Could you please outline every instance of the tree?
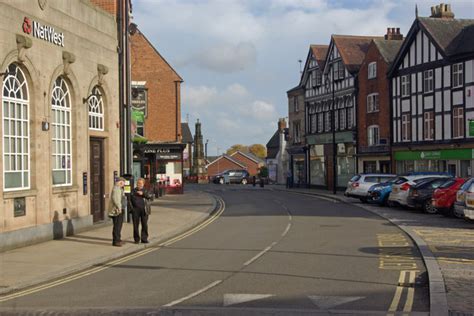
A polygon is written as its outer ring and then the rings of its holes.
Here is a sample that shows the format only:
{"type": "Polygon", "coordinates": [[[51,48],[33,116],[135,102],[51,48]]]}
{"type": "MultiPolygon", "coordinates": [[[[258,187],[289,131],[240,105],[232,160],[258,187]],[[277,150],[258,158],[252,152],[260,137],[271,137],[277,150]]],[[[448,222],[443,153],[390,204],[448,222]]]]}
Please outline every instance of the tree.
{"type": "Polygon", "coordinates": [[[262,159],[264,159],[266,156],[267,155],[266,148],[264,145],[260,144],[253,144],[248,147],[249,152],[262,159]]]}
{"type": "Polygon", "coordinates": [[[249,148],[247,146],[240,144],[234,144],[236,145],[232,145],[226,152],[227,155],[230,155],[237,151],[241,151],[242,152],[247,153],[249,152],[249,148]]]}

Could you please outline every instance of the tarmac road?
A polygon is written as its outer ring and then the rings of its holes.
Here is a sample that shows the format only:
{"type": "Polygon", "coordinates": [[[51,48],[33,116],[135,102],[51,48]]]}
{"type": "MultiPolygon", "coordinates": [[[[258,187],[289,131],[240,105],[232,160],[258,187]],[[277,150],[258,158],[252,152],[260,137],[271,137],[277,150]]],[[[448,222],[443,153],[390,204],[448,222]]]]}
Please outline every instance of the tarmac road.
{"type": "Polygon", "coordinates": [[[0,312],[7,314],[31,311],[55,313],[112,313],[137,314],[150,312],[166,315],[176,313],[184,315],[306,315],[333,312],[364,314],[371,313],[385,315],[398,311],[427,313],[429,309],[429,297],[425,267],[415,246],[403,232],[385,220],[355,206],[320,198],[239,185],[211,185],[198,187],[221,197],[225,203],[225,210],[217,219],[197,232],[166,247],[151,249],[128,260],[83,277],[24,296],[0,303],[0,312]]]}

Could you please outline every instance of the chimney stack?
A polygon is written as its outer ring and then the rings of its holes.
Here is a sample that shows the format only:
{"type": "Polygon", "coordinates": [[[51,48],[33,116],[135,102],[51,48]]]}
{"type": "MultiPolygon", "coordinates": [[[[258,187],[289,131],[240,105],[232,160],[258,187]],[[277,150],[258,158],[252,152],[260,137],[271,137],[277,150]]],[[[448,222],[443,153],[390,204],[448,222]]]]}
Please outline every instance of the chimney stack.
{"type": "Polygon", "coordinates": [[[451,10],[451,5],[442,3],[438,5],[431,7],[431,18],[451,19],[455,18],[454,17],[454,13],[451,10]]]}
{"type": "Polygon", "coordinates": [[[385,36],[384,35],[385,40],[403,40],[403,34],[400,33],[400,28],[387,28],[387,32],[385,36]]]}
{"type": "Polygon", "coordinates": [[[285,119],[286,118],[280,118],[278,122],[278,130],[281,132],[283,132],[286,127],[287,127],[287,123],[285,119]]]}

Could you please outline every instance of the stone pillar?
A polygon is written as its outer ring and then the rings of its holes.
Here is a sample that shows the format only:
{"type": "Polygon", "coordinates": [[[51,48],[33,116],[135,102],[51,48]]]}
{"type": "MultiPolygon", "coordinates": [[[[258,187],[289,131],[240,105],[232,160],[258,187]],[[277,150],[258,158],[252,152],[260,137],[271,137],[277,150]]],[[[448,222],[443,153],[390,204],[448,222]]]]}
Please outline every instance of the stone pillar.
{"type": "Polygon", "coordinates": [[[197,183],[208,183],[207,176],[207,172],[205,168],[206,163],[204,158],[204,154],[203,137],[201,131],[201,124],[198,119],[195,125],[194,145],[193,160],[192,174],[197,177],[197,183]]]}

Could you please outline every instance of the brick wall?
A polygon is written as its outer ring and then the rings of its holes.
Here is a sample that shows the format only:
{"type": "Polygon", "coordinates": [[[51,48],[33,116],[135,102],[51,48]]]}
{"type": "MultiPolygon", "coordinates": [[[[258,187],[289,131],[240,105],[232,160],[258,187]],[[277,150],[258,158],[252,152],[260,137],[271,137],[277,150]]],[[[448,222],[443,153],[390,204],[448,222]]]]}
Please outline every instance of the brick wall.
{"type": "Polygon", "coordinates": [[[145,123],[145,137],[150,141],[158,141],[162,142],[171,141],[181,141],[181,124],[180,101],[180,86],[181,78],[151,44],[142,33],[138,31],[135,35],[131,36],[131,54],[132,76],[132,81],[146,81],[146,86],[148,89],[148,113],[145,123]]]}
{"type": "MultiPolygon", "coordinates": [[[[117,13],[117,5],[119,0],[90,0],[91,4],[92,4],[114,15],[118,14],[117,13]]],[[[127,0],[123,0],[121,1],[125,1],[127,0]]]]}
{"type": "Polygon", "coordinates": [[[358,146],[368,146],[367,132],[367,128],[372,125],[379,125],[380,139],[384,138],[387,139],[387,144],[390,144],[390,113],[389,90],[389,82],[386,77],[388,69],[388,65],[380,54],[375,44],[371,43],[364,61],[360,69],[358,78],[359,86],[357,119],[358,123],[358,146]],[[367,94],[379,92],[379,112],[371,113],[367,113],[367,94]],[[373,79],[368,79],[368,64],[375,61],[377,62],[377,76],[373,79]]]}
{"type": "Polygon", "coordinates": [[[233,169],[242,169],[242,167],[241,166],[236,164],[230,160],[224,157],[218,161],[209,166],[207,170],[208,172],[208,176],[211,177],[216,175],[217,174],[226,170],[233,169]]]}
{"type": "MultiPolygon", "coordinates": [[[[259,167],[258,165],[259,164],[238,152],[233,155],[232,154],[232,158],[238,161],[242,164],[246,166],[250,176],[253,176],[258,174],[258,171],[259,167]]],[[[241,168],[240,166],[239,169],[241,168]]]]}
{"type": "Polygon", "coordinates": [[[289,127],[289,131],[290,139],[289,145],[305,145],[305,114],[304,93],[304,89],[299,89],[290,92],[287,94],[288,98],[289,127]],[[295,142],[294,127],[295,122],[300,122],[300,143],[295,142]],[[298,98],[298,111],[295,111],[294,102],[294,98],[298,98]]]}

